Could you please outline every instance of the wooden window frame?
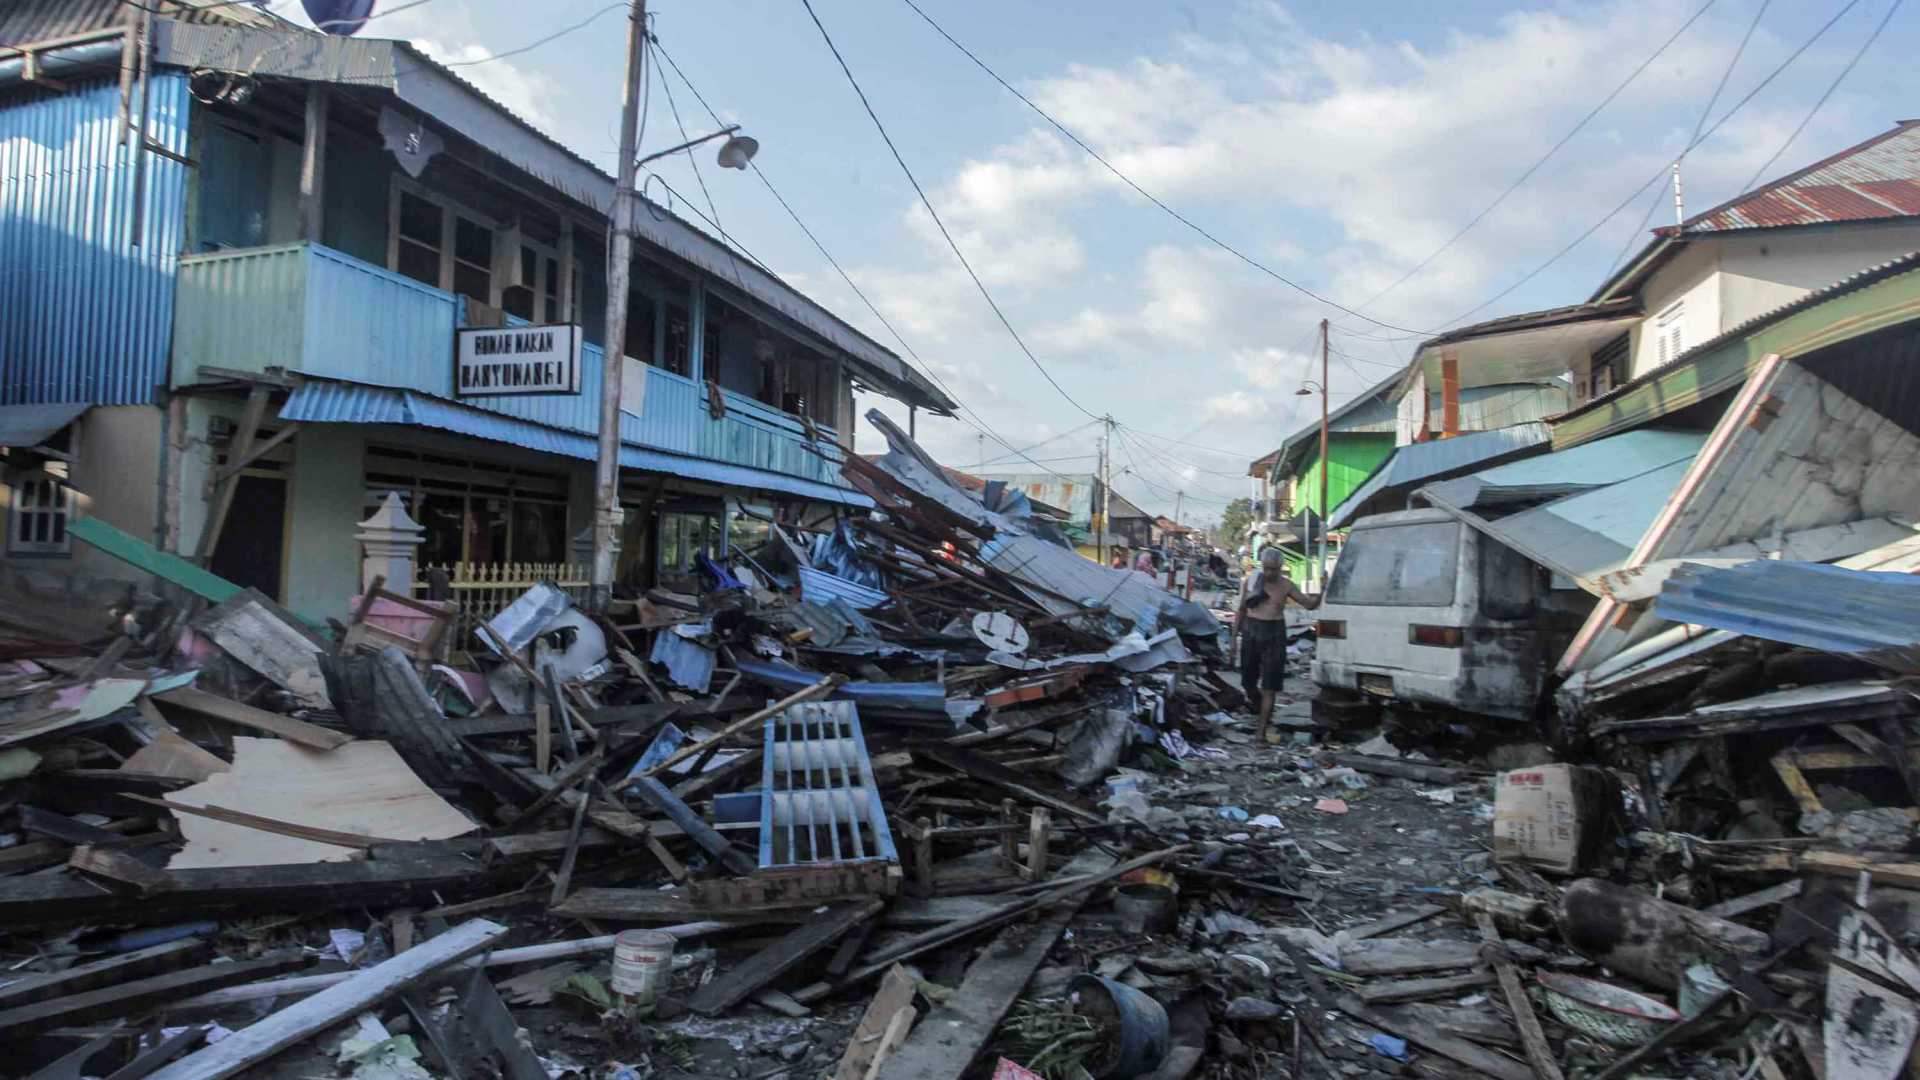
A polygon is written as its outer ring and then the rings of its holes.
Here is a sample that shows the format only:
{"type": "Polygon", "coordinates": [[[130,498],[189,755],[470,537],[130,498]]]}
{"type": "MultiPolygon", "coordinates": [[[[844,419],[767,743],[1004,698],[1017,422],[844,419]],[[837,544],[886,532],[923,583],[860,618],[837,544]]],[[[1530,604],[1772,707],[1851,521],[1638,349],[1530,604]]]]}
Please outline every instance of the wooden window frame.
{"type": "MultiPolygon", "coordinates": [[[[387,269],[399,274],[400,226],[400,204],[403,193],[438,206],[441,216],[438,280],[433,285],[443,291],[458,294],[453,285],[455,262],[473,269],[476,264],[459,259],[455,252],[456,232],[455,217],[461,217],[489,231],[496,246],[508,231],[500,222],[426,186],[396,175],[390,184],[387,269]]],[[[486,267],[489,296],[472,298],[493,307],[499,307],[502,290],[496,265],[486,267]]],[[[537,249],[545,246],[523,238],[521,242],[537,249]]]]}

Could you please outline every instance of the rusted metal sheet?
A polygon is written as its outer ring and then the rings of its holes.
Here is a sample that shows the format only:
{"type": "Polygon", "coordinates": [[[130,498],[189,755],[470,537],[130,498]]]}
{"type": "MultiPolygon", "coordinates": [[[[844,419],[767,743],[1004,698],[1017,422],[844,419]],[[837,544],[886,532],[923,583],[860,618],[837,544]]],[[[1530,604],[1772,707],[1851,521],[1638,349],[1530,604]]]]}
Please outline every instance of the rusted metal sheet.
{"type": "Polygon", "coordinates": [[[1708,211],[1687,222],[1682,230],[1689,234],[1747,229],[1881,219],[1920,213],[1920,121],[1905,121],[1890,131],[1795,174],[1708,211]]]}

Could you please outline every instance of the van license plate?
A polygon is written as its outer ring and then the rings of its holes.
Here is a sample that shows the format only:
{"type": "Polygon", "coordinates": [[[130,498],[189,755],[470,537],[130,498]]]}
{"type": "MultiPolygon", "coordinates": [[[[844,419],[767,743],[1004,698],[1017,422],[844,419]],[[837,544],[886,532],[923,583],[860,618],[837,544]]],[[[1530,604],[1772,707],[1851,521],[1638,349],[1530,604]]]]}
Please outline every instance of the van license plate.
{"type": "Polygon", "coordinates": [[[1357,679],[1358,688],[1361,692],[1386,697],[1392,697],[1394,692],[1393,681],[1390,676],[1374,674],[1360,673],[1357,679]]]}

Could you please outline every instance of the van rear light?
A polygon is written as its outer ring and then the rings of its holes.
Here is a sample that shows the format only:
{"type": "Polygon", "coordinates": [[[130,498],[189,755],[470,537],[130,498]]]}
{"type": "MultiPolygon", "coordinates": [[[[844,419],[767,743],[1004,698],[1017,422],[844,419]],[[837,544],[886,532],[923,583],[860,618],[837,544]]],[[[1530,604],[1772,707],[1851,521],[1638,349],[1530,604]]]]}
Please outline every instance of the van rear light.
{"type": "Polygon", "coordinates": [[[1346,639],[1346,622],[1342,620],[1321,619],[1316,621],[1315,627],[1317,636],[1321,638],[1334,639],[1346,639]]]}
{"type": "Polygon", "coordinates": [[[1459,648],[1464,644],[1463,628],[1414,624],[1409,626],[1409,640],[1411,644],[1436,647],[1459,648]]]}

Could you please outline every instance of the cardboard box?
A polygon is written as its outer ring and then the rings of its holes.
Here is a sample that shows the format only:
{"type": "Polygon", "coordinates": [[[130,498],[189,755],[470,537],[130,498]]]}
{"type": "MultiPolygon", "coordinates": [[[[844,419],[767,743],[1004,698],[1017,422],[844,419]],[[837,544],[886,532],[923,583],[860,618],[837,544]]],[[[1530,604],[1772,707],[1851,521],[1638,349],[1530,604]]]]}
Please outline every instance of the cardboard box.
{"type": "Polygon", "coordinates": [[[1598,768],[1566,765],[1548,765],[1509,771],[1498,777],[1494,818],[1494,854],[1498,861],[1519,863],[1557,874],[1583,874],[1605,857],[1605,848],[1617,834],[1621,803],[1619,784],[1611,774],[1598,768]]]}

